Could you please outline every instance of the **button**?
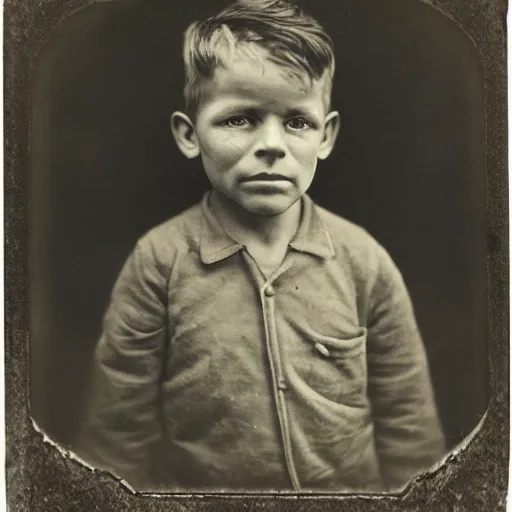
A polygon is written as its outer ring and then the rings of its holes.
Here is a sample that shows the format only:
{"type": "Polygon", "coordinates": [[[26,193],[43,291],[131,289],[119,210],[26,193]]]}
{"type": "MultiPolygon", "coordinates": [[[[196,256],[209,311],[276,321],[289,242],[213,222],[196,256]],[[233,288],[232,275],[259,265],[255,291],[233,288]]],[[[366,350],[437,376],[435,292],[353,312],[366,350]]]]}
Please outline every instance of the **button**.
{"type": "Polygon", "coordinates": [[[267,297],[271,297],[275,295],[275,289],[271,286],[273,285],[269,285],[265,290],[265,294],[267,297]]]}
{"type": "Polygon", "coordinates": [[[288,388],[285,380],[283,379],[285,378],[279,378],[278,381],[278,388],[281,390],[287,390],[288,388]]]}
{"type": "Polygon", "coordinates": [[[315,343],[315,347],[317,351],[321,354],[326,357],[328,357],[330,356],[330,352],[329,351],[324,345],[319,343],[315,343]]]}

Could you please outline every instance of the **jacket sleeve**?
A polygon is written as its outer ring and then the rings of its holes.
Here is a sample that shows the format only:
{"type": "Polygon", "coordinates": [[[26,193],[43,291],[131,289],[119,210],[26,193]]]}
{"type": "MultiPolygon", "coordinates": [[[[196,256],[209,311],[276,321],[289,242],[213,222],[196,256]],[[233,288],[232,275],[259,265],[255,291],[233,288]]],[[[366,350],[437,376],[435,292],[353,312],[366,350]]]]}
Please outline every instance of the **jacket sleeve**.
{"type": "Polygon", "coordinates": [[[371,295],[368,320],[367,362],[368,366],[368,392],[372,408],[376,448],[379,458],[382,476],[387,489],[391,491],[403,488],[411,479],[441,460],[445,453],[444,435],[438,418],[425,349],[416,322],[411,301],[400,273],[387,253],[380,247],[380,261],[377,275],[371,295]]]}
{"type": "Polygon", "coordinates": [[[151,486],[152,451],[160,439],[162,427],[160,417],[159,395],[166,349],[167,285],[166,278],[155,263],[150,244],[143,241],[138,243],[122,269],[113,290],[110,303],[104,318],[103,331],[94,353],[91,376],[89,402],[79,438],[79,454],[93,467],[106,470],[123,479],[138,491],[151,486]]]}

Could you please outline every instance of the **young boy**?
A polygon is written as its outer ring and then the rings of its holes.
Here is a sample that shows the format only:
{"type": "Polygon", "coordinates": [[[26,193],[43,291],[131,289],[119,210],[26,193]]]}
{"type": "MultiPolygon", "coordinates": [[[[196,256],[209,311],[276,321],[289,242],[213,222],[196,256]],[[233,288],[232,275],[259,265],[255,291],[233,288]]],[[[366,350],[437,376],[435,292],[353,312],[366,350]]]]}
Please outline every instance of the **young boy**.
{"type": "Polygon", "coordinates": [[[191,25],[186,32],[184,49],[187,113],[174,112],[170,125],[178,147],[187,158],[200,157],[213,190],[199,204],[141,237],[115,284],[95,358],[92,401],[84,431],[82,456],[94,466],[107,469],[138,490],[198,490],[393,491],[441,459],[444,447],[432,391],[424,349],[403,280],[387,253],[362,229],[315,205],[307,195],[319,159],[329,157],[339,128],[339,114],[329,108],[334,66],[332,43],[318,23],[291,4],[278,0],[240,0],[214,17],[191,25]]]}

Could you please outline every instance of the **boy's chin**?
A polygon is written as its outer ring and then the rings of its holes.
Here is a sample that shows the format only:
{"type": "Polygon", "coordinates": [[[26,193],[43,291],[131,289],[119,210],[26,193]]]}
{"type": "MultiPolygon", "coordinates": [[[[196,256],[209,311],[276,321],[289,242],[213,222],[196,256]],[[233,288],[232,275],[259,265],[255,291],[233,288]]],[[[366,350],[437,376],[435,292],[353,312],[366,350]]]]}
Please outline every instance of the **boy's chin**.
{"type": "Polygon", "coordinates": [[[290,209],[296,202],[300,200],[300,197],[291,200],[290,198],[267,198],[254,201],[239,203],[248,213],[264,217],[272,217],[281,215],[290,209]]]}

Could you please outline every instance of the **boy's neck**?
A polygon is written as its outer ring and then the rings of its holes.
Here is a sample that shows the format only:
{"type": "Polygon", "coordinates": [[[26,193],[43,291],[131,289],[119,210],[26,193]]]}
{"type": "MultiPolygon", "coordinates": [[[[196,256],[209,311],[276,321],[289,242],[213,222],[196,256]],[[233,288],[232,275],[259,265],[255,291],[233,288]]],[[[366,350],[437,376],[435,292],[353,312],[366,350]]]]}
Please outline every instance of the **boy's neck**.
{"type": "Polygon", "coordinates": [[[250,247],[255,244],[268,247],[270,249],[280,245],[286,247],[293,237],[299,225],[301,213],[301,201],[299,200],[288,209],[280,215],[270,216],[257,215],[249,212],[236,203],[214,189],[210,198],[210,206],[225,230],[232,238],[242,245],[250,247]]]}

